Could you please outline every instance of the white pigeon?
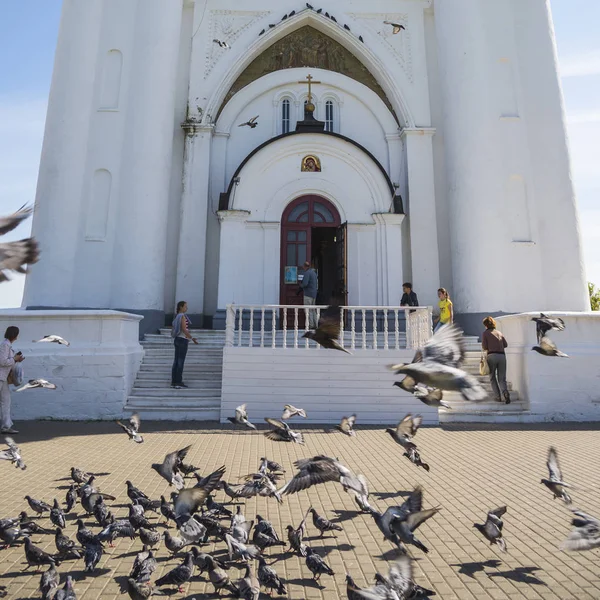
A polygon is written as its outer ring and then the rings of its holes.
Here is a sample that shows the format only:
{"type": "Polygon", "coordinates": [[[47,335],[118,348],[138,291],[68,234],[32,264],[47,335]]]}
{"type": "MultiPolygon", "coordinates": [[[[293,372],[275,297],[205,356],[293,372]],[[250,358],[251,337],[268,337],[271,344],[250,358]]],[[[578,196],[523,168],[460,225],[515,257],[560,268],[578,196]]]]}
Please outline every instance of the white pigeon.
{"type": "Polygon", "coordinates": [[[57,386],[55,384],[51,383],[46,380],[42,379],[32,379],[27,383],[16,390],[16,392],[20,392],[29,389],[39,388],[43,388],[55,390],[57,386]]]}
{"type": "Polygon", "coordinates": [[[307,415],[304,409],[294,407],[293,405],[286,404],[281,418],[283,420],[287,420],[295,416],[300,416],[307,419],[307,415]]]}
{"type": "Polygon", "coordinates": [[[19,447],[16,444],[13,439],[9,437],[5,437],[5,442],[9,449],[0,451],[0,460],[8,460],[18,468],[25,470],[26,466],[21,456],[19,447]]]}
{"type": "Polygon", "coordinates": [[[246,409],[246,404],[238,406],[235,410],[235,417],[228,417],[228,419],[231,423],[245,426],[251,429],[256,429],[256,426],[248,421],[248,415],[246,409]]]}
{"type": "Polygon", "coordinates": [[[57,343],[63,345],[70,346],[70,342],[60,336],[56,335],[47,335],[42,338],[38,340],[33,340],[34,343],[48,342],[53,343],[57,343]]]}

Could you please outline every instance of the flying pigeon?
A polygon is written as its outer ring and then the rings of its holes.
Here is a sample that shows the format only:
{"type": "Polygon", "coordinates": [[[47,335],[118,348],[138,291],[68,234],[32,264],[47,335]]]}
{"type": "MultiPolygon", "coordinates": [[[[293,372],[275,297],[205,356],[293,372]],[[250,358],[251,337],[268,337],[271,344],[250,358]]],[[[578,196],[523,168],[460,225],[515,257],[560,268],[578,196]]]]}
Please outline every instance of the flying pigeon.
{"type": "Polygon", "coordinates": [[[16,392],[20,392],[29,389],[40,388],[44,388],[54,390],[58,387],[44,379],[32,379],[27,383],[16,390],[16,392]]]}
{"type": "Polygon", "coordinates": [[[340,336],[341,324],[341,307],[337,306],[330,306],[322,312],[320,318],[316,331],[308,331],[301,337],[310,339],[314,341],[325,348],[339,350],[351,354],[352,353],[340,345],[337,340],[340,336]]]}
{"type": "MultiPolygon", "coordinates": [[[[37,243],[34,238],[29,238],[22,240],[4,243],[0,243],[0,283],[9,280],[9,275],[4,271],[14,271],[20,273],[26,273],[25,265],[37,263],[39,256],[39,248],[37,243]]],[[[6,217],[0,217],[0,236],[10,232],[31,215],[34,210],[30,207],[23,206],[16,212],[6,217]]]]}
{"type": "Polygon", "coordinates": [[[276,419],[268,418],[268,417],[264,420],[274,428],[274,429],[263,433],[266,437],[274,441],[287,442],[292,442],[300,444],[304,444],[304,438],[302,434],[303,433],[292,431],[286,423],[276,419]]]}
{"type": "Polygon", "coordinates": [[[575,551],[582,551],[589,550],[600,547],[600,520],[597,519],[579,510],[572,510],[574,516],[572,520],[572,525],[574,529],[570,532],[567,538],[560,546],[560,550],[575,551]]]}
{"type": "Polygon", "coordinates": [[[460,368],[465,356],[465,344],[462,332],[459,328],[453,325],[449,325],[442,328],[427,341],[423,348],[418,351],[412,363],[395,365],[391,367],[397,374],[404,374],[410,376],[416,383],[444,390],[459,391],[467,401],[481,401],[487,399],[487,393],[476,378],[460,368]]]}
{"type": "Polygon", "coordinates": [[[191,446],[190,444],[183,449],[169,453],[165,457],[162,464],[155,463],[150,466],[171,485],[169,486],[174,486],[178,489],[183,489],[184,485],[183,478],[178,471],[179,464],[184,460],[191,446]]]}
{"type": "Polygon", "coordinates": [[[227,42],[219,40],[220,39],[213,39],[213,43],[215,43],[220,47],[224,49],[230,49],[231,47],[227,42]]]}
{"type": "Polygon", "coordinates": [[[558,350],[556,344],[547,336],[543,336],[539,342],[539,345],[532,347],[532,350],[537,352],[542,355],[552,357],[563,357],[568,358],[568,355],[558,350]]]}
{"type": "Polygon", "coordinates": [[[280,595],[286,595],[287,593],[284,582],[280,578],[272,567],[268,566],[263,556],[258,557],[259,566],[257,574],[260,585],[265,588],[270,592],[270,590],[275,590],[280,595]]]}
{"type": "Polygon", "coordinates": [[[503,526],[503,522],[501,518],[507,511],[507,506],[503,506],[488,512],[486,521],[483,525],[477,523],[473,525],[490,543],[490,545],[496,544],[502,552],[507,552],[507,547],[502,532],[503,526]]]}
{"type": "Polygon", "coordinates": [[[343,433],[351,437],[356,436],[356,432],[354,430],[354,425],[356,421],[356,414],[354,414],[349,417],[344,416],[341,421],[339,425],[336,425],[336,428],[343,433]]]}
{"type": "Polygon", "coordinates": [[[17,227],[24,221],[32,215],[33,211],[33,207],[24,205],[14,213],[6,217],[0,217],[0,235],[4,235],[15,229],[17,227]]]}
{"type": "Polygon", "coordinates": [[[287,404],[284,406],[284,410],[281,419],[285,421],[295,416],[300,416],[307,419],[307,415],[304,409],[294,407],[293,405],[287,404]]]}
{"type": "Polygon", "coordinates": [[[337,524],[330,521],[323,516],[319,515],[315,509],[311,507],[308,511],[312,514],[313,524],[321,533],[321,537],[323,537],[324,533],[328,531],[341,531],[343,530],[341,526],[337,524]]]}
{"type": "Polygon", "coordinates": [[[278,463],[270,460],[265,457],[260,458],[261,463],[259,467],[259,471],[261,474],[266,472],[267,470],[272,473],[278,472],[281,473],[286,473],[285,469],[278,463]]]}
{"type": "Polygon", "coordinates": [[[393,35],[398,34],[401,30],[405,30],[406,29],[404,25],[400,24],[390,21],[384,21],[384,24],[391,25],[393,28],[393,35]]]}
{"type": "Polygon", "coordinates": [[[115,421],[127,434],[130,440],[132,440],[137,443],[143,443],[143,437],[139,435],[140,423],[140,418],[138,413],[132,413],[134,414],[130,417],[128,425],[126,425],[119,421],[115,421]]]}
{"type": "Polygon", "coordinates": [[[238,406],[235,410],[235,417],[228,417],[228,419],[231,423],[241,425],[256,430],[256,426],[249,422],[247,413],[246,408],[246,404],[238,406]]]}
{"type": "Polygon", "coordinates": [[[355,502],[361,511],[366,512],[371,512],[372,508],[368,501],[369,495],[370,495],[366,478],[361,474],[357,474],[356,479],[361,488],[360,492],[355,489],[345,486],[343,486],[345,491],[351,495],[354,498],[355,502]]]}
{"type": "Polygon", "coordinates": [[[9,449],[1,450],[0,453],[0,460],[8,460],[18,468],[24,470],[27,468],[22,458],[21,453],[19,448],[16,444],[13,438],[9,437],[5,437],[5,442],[9,449]]]}
{"type": "Polygon", "coordinates": [[[226,470],[223,466],[208,476],[208,480],[204,487],[198,487],[183,489],[177,496],[174,502],[174,511],[176,520],[178,524],[183,524],[202,506],[209,495],[218,485],[226,470]]]}
{"type": "Polygon", "coordinates": [[[416,465],[422,467],[427,471],[431,470],[429,465],[421,460],[420,454],[416,445],[410,440],[416,433],[422,421],[422,417],[418,415],[413,418],[411,414],[407,414],[395,429],[387,428],[386,431],[392,438],[397,443],[403,447],[405,451],[403,455],[416,465]]]}
{"type": "Polygon", "coordinates": [[[258,124],[258,121],[259,115],[258,115],[245,122],[238,125],[240,127],[244,126],[248,126],[252,129],[256,128],[258,124]]]}
{"type": "Polygon", "coordinates": [[[70,346],[70,342],[60,336],[56,335],[47,335],[42,338],[38,340],[33,340],[34,343],[41,343],[43,342],[56,343],[61,345],[70,346]]]}
{"type": "Polygon", "coordinates": [[[566,328],[563,320],[559,318],[552,318],[547,316],[543,313],[540,313],[540,317],[534,317],[530,320],[536,322],[536,332],[538,343],[540,343],[543,337],[551,330],[562,331],[566,328]]]}
{"type": "Polygon", "coordinates": [[[442,400],[443,396],[443,391],[436,388],[432,388],[419,384],[415,386],[414,392],[414,396],[426,405],[439,408],[442,407],[448,410],[452,408],[450,404],[442,400]]]}
{"type": "Polygon", "coordinates": [[[559,498],[562,499],[565,504],[571,504],[572,500],[565,490],[564,488],[570,488],[571,486],[563,481],[556,450],[554,447],[550,447],[548,452],[547,465],[549,473],[549,479],[542,479],[541,483],[545,485],[553,494],[553,499],[559,498]]]}

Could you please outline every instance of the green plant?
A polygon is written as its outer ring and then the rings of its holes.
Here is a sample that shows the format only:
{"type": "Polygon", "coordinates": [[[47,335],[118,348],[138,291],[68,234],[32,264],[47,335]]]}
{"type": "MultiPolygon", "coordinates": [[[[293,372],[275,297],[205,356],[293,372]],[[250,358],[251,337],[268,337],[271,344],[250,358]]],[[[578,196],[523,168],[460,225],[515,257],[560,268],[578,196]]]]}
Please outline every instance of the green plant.
{"type": "Polygon", "coordinates": [[[600,311],[600,289],[593,284],[588,281],[588,288],[590,299],[591,309],[594,311],[600,311]]]}

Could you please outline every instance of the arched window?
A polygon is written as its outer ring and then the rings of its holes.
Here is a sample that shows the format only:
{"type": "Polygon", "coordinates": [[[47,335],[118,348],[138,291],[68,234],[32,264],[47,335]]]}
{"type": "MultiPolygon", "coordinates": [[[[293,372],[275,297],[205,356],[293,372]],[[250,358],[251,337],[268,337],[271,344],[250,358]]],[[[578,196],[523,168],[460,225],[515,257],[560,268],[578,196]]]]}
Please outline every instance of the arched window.
{"type": "Polygon", "coordinates": [[[290,100],[286,98],[282,101],[281,106],[281,133],[285,134],[290,132],[291,124],[291,117],[290,100]]]}
{"type": "Polygon", "coordinates": [[[327,100],[325,107],[325,131],[330,132],[334,132],[334,104],[332,100],[327,100]]]}

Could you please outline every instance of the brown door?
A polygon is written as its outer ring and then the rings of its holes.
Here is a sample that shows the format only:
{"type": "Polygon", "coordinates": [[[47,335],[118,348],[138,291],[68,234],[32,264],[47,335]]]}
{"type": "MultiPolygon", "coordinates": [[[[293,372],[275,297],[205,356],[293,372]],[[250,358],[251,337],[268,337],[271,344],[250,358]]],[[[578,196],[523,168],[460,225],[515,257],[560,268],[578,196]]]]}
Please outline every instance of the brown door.
{"type": "Polygon", "coordinates": [[[347,223],[344,223],[337,228],[335,241],[336,249],[336,285],[335,289],[336,301],[345,306],[348,304],[347,275],[347,223]]]}

